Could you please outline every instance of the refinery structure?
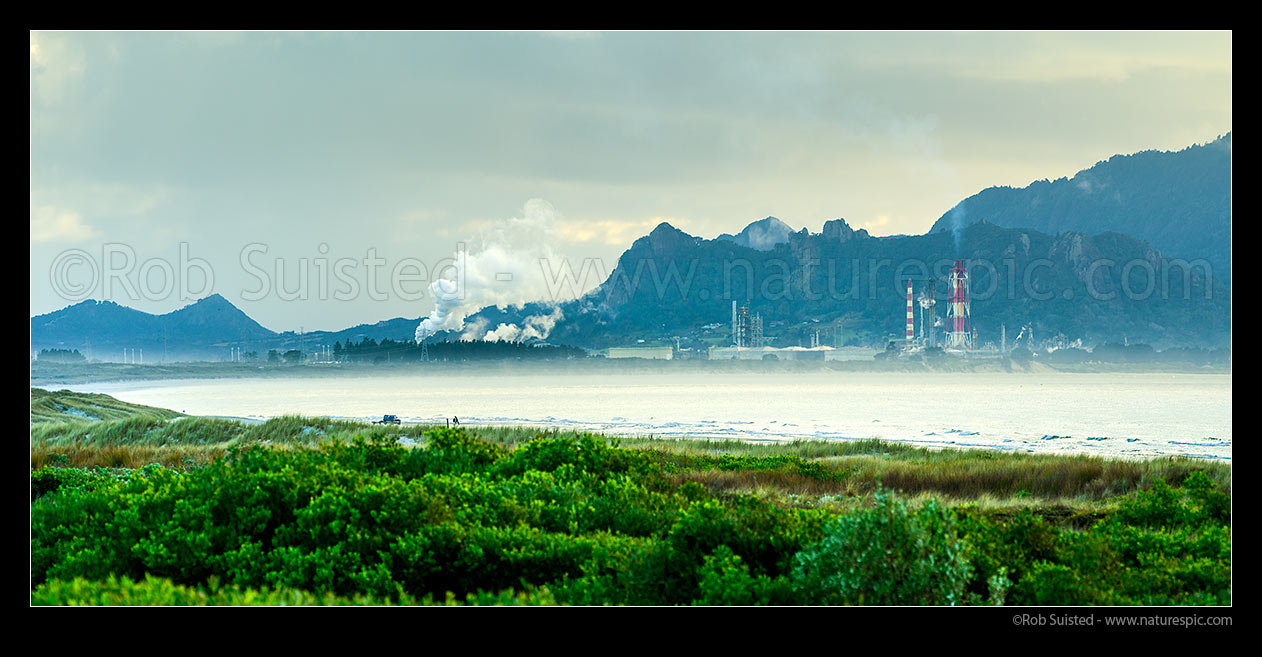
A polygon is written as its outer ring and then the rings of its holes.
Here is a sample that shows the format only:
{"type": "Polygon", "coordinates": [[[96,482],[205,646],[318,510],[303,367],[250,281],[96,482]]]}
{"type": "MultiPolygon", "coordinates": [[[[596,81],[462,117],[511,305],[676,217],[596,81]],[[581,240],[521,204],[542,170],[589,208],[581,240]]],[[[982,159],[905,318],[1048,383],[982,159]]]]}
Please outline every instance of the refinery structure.
{"type": "Polygon", "coordinates": [[[945,325],[937,315],[937,305],[934,279],[922,280],[919,297],[914,296],[915,287],[913,279],[907,279],[906,310],[906,330],[905,337],[900,346],[904,351],[920,351],[931,348],[940,348],[945,351],[962,354],[978,351],[975,330],[972,324],[969,291],[969,274],[964,261],[956,259],[947,277],[947,296],[945,325]],[[938,339],[939,329],[945,329],[941,344],[938,339]],[[916,330],[917,320],[915,313],[919,308],[919,331],[916,330]]]}
{"type": "Polygon", "coordinates": [[[748,301],[738,307],[737,302],[732,300],[732,325],[733,347],[740,348],[761,348],[765,346],[762,327],[763,327],[761,314],[755,314],[751,316],[748,301]]]}
{"type": "MultiPolygon", "coordinates": [[[[947,276],[946,320],[938,316],[934,280],[907,280],[906,315],[906,337],[894,345],[907,356],[922,353],[928,349],[940,349],[945,353],[968,358],[991,358],[1005,356],[1019,344],[1029,349],[1035,348],[1033,325],[1023,326],[1013,341],[1008,343],[1006,325],[1000,325],[1000,341],[998,346],[992,343],[979,344],[971,310],[969,273],[965,261],[956,259],[947,276]],[[920,294],[914,295],[918,284],[920,294]]],[[[1068,342],[1062,334],[1048,343],[1048,349],[1053,350],[1068,347],[1081,347],[1081,340],[1068,342]]]]}
{"type": "Polygon", "coordinates": [[[733,300],[731,319],[732,345],[722,347],[710,347],[707,356],[709,360],[815,360],[819,361],[850,360],[870,360],[877,351],[869,348],[832,346],[822,346],[818,330],[811,334],[811,346],[772,347],[767,345],[763,332],[763,319],[760,313],[751,313],[748,300],[742,305],[733,300]]]}
{"type": "Polygon", "coordinates": [[[946,349],[968,351],[974,350],[975,336],[971,326],[969,295],[968,272],[963,260],[956,260],[948,278],[948,330],[946,349]]]}
{"type": "MultiPolygon", "coordinates": [[[[979,346],[971,312],[969,273],[965,260],[956,259],[946,277],[947,293],[944,318],[938,315],[935,279],[907,280],[905,327],[902,339],[893,340],[890,347],[901,355],[914,356],[931,349],[960,357],[975,358],[992,358],[1004,355],[1007,351],[1006,327],[1001,327],[1002,346],[997,348],[992,344],[979,346]]],[[[862,360],[871,359],[877,350],[854,347],[825,346],[820,343],[818,332],[811,334],[811,347],[769,347],[763,335],[763,317],[751,312],[748,300],[743,305],[733,301],[731,319],[732,345],[723,347],[711,347],[708,355],[711,360],[862,360]]],[[[1032,331],[1026,326],[1021,335],[1032,331]]]]}
{"type": "Polygon", "coordinates": [[[970,298],[969,275],[965,260],[956,259],[947,276],[947,293],[945,322],[937,315],[936,285],[933,279],[907,280],[905,338],[894,345],[902,351],[910,354],[938,348],[953,355],[983,357],[1000,355],[1000,351],[993,348],[983,349],[978,347],[975,329],[972,322],[970,298]],[[919,297],[915,295],[917,281],[920,285],[919,297]],[[939,342],[939,328],[943,336],[939,342]]]}
{"type": "MultiPolygon", "coordinates": [[[[946,288],[945,303],[936,296],[942,279],[906,279],[905,324],[901,337],[890,336],[883,351],[888,357],[918,357],[922,354],[939,353],[964,358],[996,358],[1005,356],[1019,344],[1028,348],[1034,347],[1033,328],[1029,325],[1022,327],[1014,340],[1009,344],[1006,326],[999,326],[1000,343],[979,344],[970,301],[970,276],[966,260],[956,259],[945,277],[946,288]]],[[[699,350],[679,349],[677,337],[675,348],[643,346],[613,348],[608,351],[609,358],[707,358],[711,360],[869,360],[882,352],[881,348],[844,346],[834,324],[832,346],[823,344],[821,334],[827,335],[829,328],[822,327],[809,333],[810,345],[773,347],[764,333],[764,317],[752,311],[750,301],[731,301],[730,344],[699,350]]],[[[1062,336],[1058,336],[1048,349],[1081,345],[1079,340],[1067,344],[1062,336]]],[[[719,323],[704,328],[718,328],[719,323]]]]}

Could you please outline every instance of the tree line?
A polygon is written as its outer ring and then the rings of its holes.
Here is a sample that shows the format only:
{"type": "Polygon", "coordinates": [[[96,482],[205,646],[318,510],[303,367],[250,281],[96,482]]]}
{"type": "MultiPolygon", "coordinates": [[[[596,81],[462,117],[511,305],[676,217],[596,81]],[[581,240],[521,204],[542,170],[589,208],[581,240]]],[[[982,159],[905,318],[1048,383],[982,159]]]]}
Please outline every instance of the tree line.
{"type": "MultiPolygon", "coordinates": [[[[529,360],[561,360],[587,357],[586,351],[577,347],[537,343],[472,341],[461,340],[426,343],[426,350],[429,360],[447,361],[499,360],[506,359],[529,360]]],[[[366,338],[357,343],[349,340],[344,344],[339,341],[333,346],[333,357],[339,362],[370,362],[417,361],[422,359],[422,348],[413,341],[395,341],[387,337],[379,342],[372,338],[366,338]]]]}

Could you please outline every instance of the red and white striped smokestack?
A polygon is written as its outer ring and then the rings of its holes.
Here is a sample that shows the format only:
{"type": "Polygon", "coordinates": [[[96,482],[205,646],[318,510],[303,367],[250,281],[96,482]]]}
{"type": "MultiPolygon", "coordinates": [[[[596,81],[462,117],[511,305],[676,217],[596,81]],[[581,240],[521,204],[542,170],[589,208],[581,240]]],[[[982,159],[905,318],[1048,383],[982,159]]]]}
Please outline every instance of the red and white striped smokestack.
{"type": "Polygon", "coordinates": [[[972,349],[970,322],[968,274],[964,261],[956,259],[949,278],[949,303],[948,310],[949,324],[948,345],[960,349],[972,349]]]}
{"type": "Polygon", "coordinates": [[[911,279],[908,279],[907,285],[906,326],[906,338],[909,342],[913,339],[914,333],[913,306],[913,292],[911,279]]]}

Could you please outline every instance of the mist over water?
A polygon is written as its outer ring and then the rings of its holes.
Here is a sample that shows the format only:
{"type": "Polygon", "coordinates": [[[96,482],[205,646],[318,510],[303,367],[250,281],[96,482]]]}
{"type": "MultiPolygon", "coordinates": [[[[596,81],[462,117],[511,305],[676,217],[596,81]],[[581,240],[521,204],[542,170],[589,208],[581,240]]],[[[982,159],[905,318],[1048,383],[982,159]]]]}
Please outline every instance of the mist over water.
{"type": "Polygon", "coordinates": [[[1078,453],[1127,458],[1182,455],[1231,461],[1231,374],[986,374],[775,372],[728,375],[684,371],[625,374],[555,373],[534,369],[517,373],[461,373],[286,379],[176,380],[72,385],[78,391],[107,393],[125,401],[168,408],[192,414],[262,418],[293,414],[372,420],[394,413],[406,422],[439,422],[457,415],[463,425],[508,424],[599,431],[612,434],[764,440],[878,438],[930,446],[964,447],[1045,453],[1078,453]]]}

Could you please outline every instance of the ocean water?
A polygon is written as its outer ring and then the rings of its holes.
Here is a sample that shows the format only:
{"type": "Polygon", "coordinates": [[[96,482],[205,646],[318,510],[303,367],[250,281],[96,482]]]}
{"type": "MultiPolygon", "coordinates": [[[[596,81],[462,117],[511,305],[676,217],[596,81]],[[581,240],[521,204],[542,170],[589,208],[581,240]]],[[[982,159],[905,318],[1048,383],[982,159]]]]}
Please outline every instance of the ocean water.
{"type": "Polygon", "coordinates": [[[586,374],[455,374],[412,376],[139,381],[71,386],[78,391],[107,393],[125,401],[174,409],[192,414],[262,418],[292,413],[367,420],[394,413],[406,422],[438,422],[457,416],[464,425],[508,424],[593,430],[614,434],[773,440],[808,438],[846,440],[873,438],[927,445],[1037,452],[1079,453],[1138,458],[1171,454],[1231,461],[1231,376],[1227,374],[995,374],[861,373],[845,372],[716,374],[707,372],[605,376],[586,374]]]}

